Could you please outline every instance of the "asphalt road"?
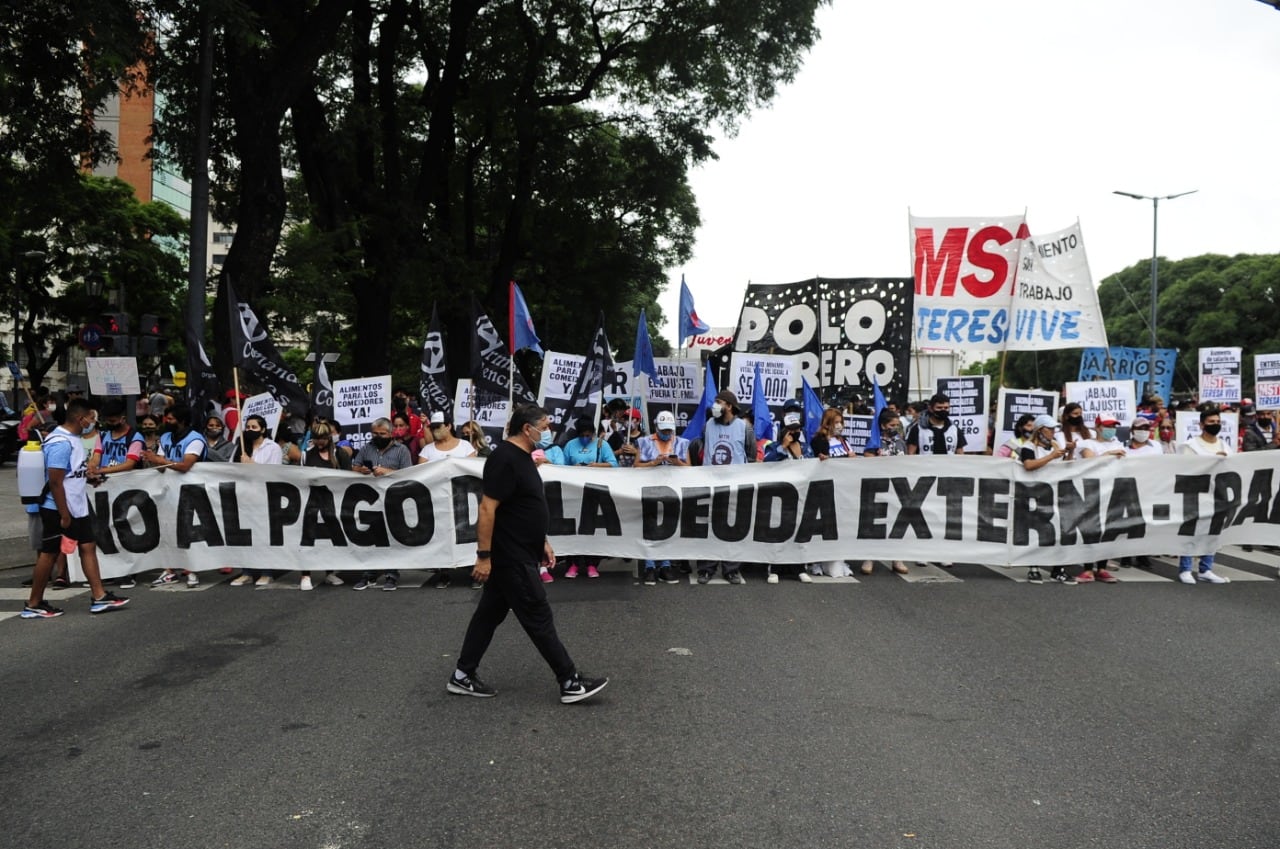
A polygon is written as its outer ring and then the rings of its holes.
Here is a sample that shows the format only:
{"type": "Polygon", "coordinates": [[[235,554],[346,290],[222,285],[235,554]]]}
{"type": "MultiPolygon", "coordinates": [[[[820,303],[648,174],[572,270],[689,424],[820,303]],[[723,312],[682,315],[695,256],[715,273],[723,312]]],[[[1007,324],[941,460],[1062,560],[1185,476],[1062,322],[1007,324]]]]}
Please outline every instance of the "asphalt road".
{"type": "MultiPolygon", "coordinates": [[[[562,707],[551,676],[513,619],[503,625],[480,673],[500,694],[489,701],[446,695],[444,686],[477,595],[465,587],[354,593],[347,589],[134,589],[126,610],[90,617],[85,596],[61,597],[69,613],[54,621],[0,621],[3,735],[0,797],[5,803],[4,845],[28,847],[389,847],[911,847],[1197,849],[1280,845],[1277,581],[1189,587],[1172,582],[1067,587],[1023,585],[982,567],[961,565],[956,583],[912,584],[883,572],[854,584],[766,585],[756,572],[745,586],[641,586],[622,572],[550,586],[561,634],[582,670],[613,679],[597,701],[562,707]]],[[[15,588],[23,572],[0,574],[0,585],[15,588]]]]}

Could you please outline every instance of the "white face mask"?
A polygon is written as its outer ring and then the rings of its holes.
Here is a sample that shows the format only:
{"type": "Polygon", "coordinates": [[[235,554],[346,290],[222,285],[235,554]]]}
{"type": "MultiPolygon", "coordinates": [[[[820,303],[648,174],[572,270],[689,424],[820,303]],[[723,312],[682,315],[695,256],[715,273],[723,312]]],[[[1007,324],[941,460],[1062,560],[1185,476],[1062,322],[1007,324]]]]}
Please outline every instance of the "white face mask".
{"type": "Polygon", "coordinates": [[[1135,430],[1132,434],[1132,441],[1139,444],[1145,443],[1150,439],[1150,431],[1144,430],[1135,430]]]}
{"type": "Polygon", "coordinates": [[[713,403],[711,410],[712,417],[717,419],[722,416],[725,409],[724,405],[719,401],[713,403]]]}

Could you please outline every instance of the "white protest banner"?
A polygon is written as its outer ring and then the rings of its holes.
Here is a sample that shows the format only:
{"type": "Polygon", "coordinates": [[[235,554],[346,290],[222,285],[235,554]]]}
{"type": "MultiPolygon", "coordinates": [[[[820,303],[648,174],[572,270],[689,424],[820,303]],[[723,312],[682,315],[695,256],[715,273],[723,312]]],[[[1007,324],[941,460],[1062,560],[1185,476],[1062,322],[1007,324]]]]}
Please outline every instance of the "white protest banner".
{"type": "Polygon", "coordinates": [[[475,421],[481,428],[490,448],[495,447],[505,436],[506,425],[510,417],[508,398],[493,397],[487,405],[477,406],[476,399],[477,394],[470,379],[463,378],[457,381],[454,397],[454,424],[456,428],[469,421],[475,421]]]}
{"type": "Polygon", "coordinates": [[[1018,418],[1026,413],[1035,416],[1045,414],[1057,418],[1058,393],[1039,390],[1010,389],[1002,387],[998,392],[995,447],[1003,445],[1014,436],[1014,427],[1018,418]]]}
{"type": "MultiPolygon", "coordinates": [[[[1009,460],[980,456],[866,458],[848,462],[816,460],[714,467],[622,469],[541,466],[556,554],[632,558],[713,559],[730,549],[745,562],[799,563],[838,559],[961,560],[986,564],[1062,565],[1144,554],[1204,554],[1227,544],[1265,545],[1280,542],[1275,506],[1280,498],[1271,452],[1251,452],[1223,458],[1159,455],[1052,464],[1031,473],[1009,460]]],[[[201,463],[182,476],[151,469],[113,475],[90,494],[94,530],[104,578],[164,567],[204,571],[228,565],[269,565],[276,569],[350,570],[463,566],[474,562],[482,459],[423,464],[378,478],[304,467],[201,463]]]]}
{"type": "Polygon", "coordinates": [[[731,357],[729,372],[724,386],[719,388],[731,390],[737,396],[740,407],[748,410],[752,408],[754,394],[755,366],[759,363],[764,395],[774,422],[781,422],[783,404],[790,400],[797,399],[802,386],[798,357],[777,355],[734,352],[731,357]]]}
{"type": "Polygon", "coordinates": [[[1118,434],[1120,439],[1127,439],[1129,426],[1137,415],[1134,381],[1126,380],[1111,381],[1069,382],[1065,385],[1066,403],[1077,403],[1081,405],[1084,425],[1095,430],[1095,421],[1099,416],[1112,417],[1119,422],[1118,434]]]}
{"type": "Polygon", "coordinates": [[[700,360],[696,358],[657,358],[655,362],[657,374],[648,379],[648,409],[650,417],[663,410],[672,411],[677,421],[677,432],[682,432],[687,425],[690,417],[699,405],[702,396],[704,371],[700,360]]]}
{"type": "Polygon", "coordinates": [[[1003,350],[1012,329],[1010,312],[1021,241],[1030,235],[1022,215],[987,218],[925,218],[911,215],[909,224],[914,277],[914,330],[916,346],[958,350],[1003,350]]]}
{"type": "Polygon", "coordinates": [[[959,376],[939,377],[936,381],[936,391],[947,395],[950,400],[950,416],[964,436],[966,452],[980,454],[986,450],[989,433],[989,376],[959,376]]]}
{"type": "Polygon", "coordinates": [[[1066,229],[1025,239],[1021,244],[1016,284],[1011,305],[1011,323],[1005,349],[1021,351],[1107,346],[1106,333],[1096,291],[1087,261],[1080,225],[1076,223],[1066,229]]]}
{"type": "Polygon", "coordinates": [[[1255,392],[1254,399],[1255,407],[1259,409],[1273,410],[1280,409],[1280,354],[1256,354],[1255,359],[1255,392]]]}
{"type": "Polygon", "coordinates": [[[547,411],[553,429],[558,429],[563,423],[568,411],[570,399],[585,360],[585,356],[551,351],[546,351],[543,360],[543,366],[538,396],[538,404],[547,411]]]}
{"type": "Polygon", "coordinates": [[[88,357],[85,361],[91,394],[102,396],[136,395],[141,393],[141,388],[136,359],[132,357],[88,357]]]}
{"type": "Polygon", "coordinates": [[[343,437],[350,440],[355,451],[359,451],[371,438],[371,423],[379,418],[389,418],[391,406],[391,376],[383,376],[334,381],[334,421],[341,426],[343,437]]]}
{"type": "Polygon", "coordinates": [[[1219,347],[1199,349],[1199,402],[1238,403],[1242,398],[1242,349],[1238,347],[1219,347]]]}
{"type": "Polygon", "coordinates": [[[267,433],[274,438],[282,413],[282,407],[273,395],[269,392],[263,392],[245,399],[241,406],[240,418],[231,438],[232,442],[238,442],[244,421],[251,415],[261,416],[267,423],[267,433]]]}
{"type": "MultiPolygon", "coordinates": [[[[1198,411],[1177,411],[1175,417],[1175,439],[1179,445],[1194,438],[1198,438],[1202,432],[1198,411]]],[[[1217,437],[1223,442],[1227,444],[1232,452],[1239,452],[1241,448],[1237,438],[1239,431],[1239,415],[1235,412],[1220,412],[1221,430],[1217,437]]]]}

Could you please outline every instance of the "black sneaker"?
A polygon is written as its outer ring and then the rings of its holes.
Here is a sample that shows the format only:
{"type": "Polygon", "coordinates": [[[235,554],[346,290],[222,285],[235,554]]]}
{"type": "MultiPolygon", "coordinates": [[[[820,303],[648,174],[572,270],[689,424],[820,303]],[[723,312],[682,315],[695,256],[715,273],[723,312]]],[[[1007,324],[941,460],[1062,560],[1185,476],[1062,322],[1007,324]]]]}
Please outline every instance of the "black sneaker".
{"type": "Polygon", "coordinates": [[[746,582],[738,570],[734,570],[725,574],[725,579],[732,585],[741,585],[746,582]]]}
{"type": "Polygon", "coordinates": [[[1043,576],[1039,569],[1034,567],[1029,570],[1027,577],[1028,583],[1043,584],[1043,576]]]}
{"type": "Polygon", "coordinates": [[[356,591],[362,591],[368,589],[372,584],[369,575],[362,575],[360,579],[353,585],[352,589],[356,591]]]}
{"type": "Polygon", "coordinates": [[[1068,573],[1065,567],[1054,567],[1051,573],[1051,580],[1062,585],[1069,586],[1074,586],[1078,584],[1077,579],[1068,573]]]}
{"type": "Polygon", "coordinates": [[[129,602],[129,598],[116,596],[111,592],[107,592],[100,598],[91,600],[89,611],[92,614],[97,614],[124,607],[129,602]]]}
{"type": "Polygon", "coordinates": [[[29,605],[25,606],[20,615],[22,619],[44,619],[53,618],[63,615],[64,611],[62,609],[53,607],[46,601],[41,601],[38,605],[32,606],[29,605]]]}
{"type": "Polygon", "coordinates": [[[456,676],[451,674],[446,688],[448,693],[462,695],[466,695],[483,698],[488,698],[496,695],[496,691],[482,682],[474,676],[469,676],[459,680],[456,676]]]}
{"type": "Polygon", "coordinates": [[[658,572],[658,579],[662,582],[668,584],[675,584],[680,583],[680,580],[674,572],[671,567],[661,567],[658,572]]]}
{"type": "Polygon", "coordinates": [[[642,581],[645,586],[656,586],[657,582],[657,570],[653,567],[643,569],[643,577],[642,581]]]}
{"type": "Polygon", "coordinates": [[[577,703],[587,699],[604,689],[608,682],[607,678],[594,679],[584,677],[576,673],[573,678],[566,684],[562,684],[560,699],[563,704],[577,703]]]}
{"type": "Polygon", "coordinates": [[[128,575],[119,579],[117,585],[119,588],[126,589],[132,588],[136,586],[136,580],[132,575],[128,575]]]}
{"type": "Polygon", "coordinates": [[[381,588],[384,591],[394,591],[397,589],[398,579],[390,575],[384,576],[384,579],[381,588]]]}
{"type": "Polygon", "coordinates": [[[443,589],[449,587],[451,580],[449,574],[446,570],[437,570],[432,575],[423,585],[423,587],[430,587],[443,589]]]}
{"type": "Polygon", "coordinates": [[[698,571],[697,584],[704,584],[708,583],[711,578],[711,573],[706,571],[698,571]]]}

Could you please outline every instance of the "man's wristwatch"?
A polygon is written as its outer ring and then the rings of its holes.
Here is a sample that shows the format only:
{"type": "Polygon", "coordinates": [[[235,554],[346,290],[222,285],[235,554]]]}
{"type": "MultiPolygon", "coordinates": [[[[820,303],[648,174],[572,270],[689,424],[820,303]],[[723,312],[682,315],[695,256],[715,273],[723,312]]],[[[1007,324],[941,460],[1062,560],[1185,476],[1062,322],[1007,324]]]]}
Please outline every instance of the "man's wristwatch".
{"type": "Polygon", "coordinates": [[[489,559],[491,555],[491,550],[477,550],[476,555],[477,559],[489,559]]]}

